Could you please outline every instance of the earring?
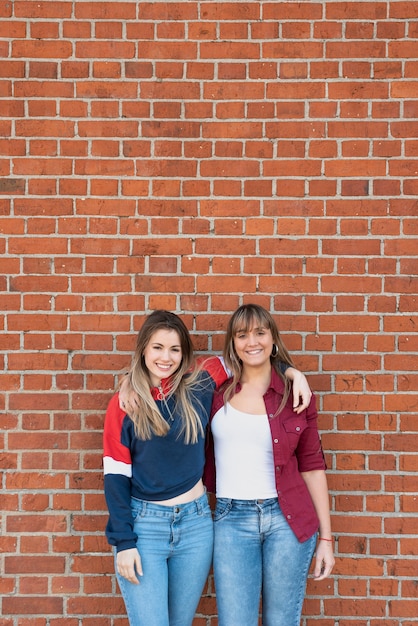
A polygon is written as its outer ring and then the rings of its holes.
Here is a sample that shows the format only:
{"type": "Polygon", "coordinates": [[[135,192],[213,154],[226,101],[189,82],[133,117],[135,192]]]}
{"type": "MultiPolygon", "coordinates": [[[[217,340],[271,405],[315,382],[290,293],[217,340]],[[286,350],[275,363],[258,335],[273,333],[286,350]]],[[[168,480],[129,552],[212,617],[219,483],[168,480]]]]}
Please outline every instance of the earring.
{"type": "Polygon", "coordinates": [[[275,344],[273,344],[273,347],[271,355],[274,359],[278,354],[279,350],[278,351],[278,346],[275,344]]]}

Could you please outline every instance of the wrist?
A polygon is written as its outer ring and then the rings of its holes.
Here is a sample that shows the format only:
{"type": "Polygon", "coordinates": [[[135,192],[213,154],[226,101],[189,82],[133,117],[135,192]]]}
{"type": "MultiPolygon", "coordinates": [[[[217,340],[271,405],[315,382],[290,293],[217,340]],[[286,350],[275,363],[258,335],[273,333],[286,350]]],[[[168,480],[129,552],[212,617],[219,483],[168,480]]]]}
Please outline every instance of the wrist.
{"type": "Polygon", "coordinates": [[[287,378],[288,378],[293,381],[301,375],[301,372],[292,366],[288,366],[285,373],[287,378]]]}

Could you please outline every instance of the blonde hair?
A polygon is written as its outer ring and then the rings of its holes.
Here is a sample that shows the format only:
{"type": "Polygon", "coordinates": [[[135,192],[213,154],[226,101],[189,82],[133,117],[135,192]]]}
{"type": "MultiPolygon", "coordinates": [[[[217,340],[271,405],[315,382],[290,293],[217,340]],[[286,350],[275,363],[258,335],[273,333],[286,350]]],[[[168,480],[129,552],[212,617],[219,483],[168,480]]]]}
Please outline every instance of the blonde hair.
{"type": "Polygon", "coordinates": [[[129,383],[135,397],[134,409],[129,416],[133,421],[137,437],[143,440],[149,440],[153,435],[162,436],[166,435],[170,427],[162,415],[151,393],[152,383],[148,369],[145,364],[144,351],[156,331],[162,329],[175,331],[179,336],[182,358],[178,368],[170,380],[170,386],[167,392],[166,399],[175,397],[175,409],[180,415],[182,422],[181,434],[184,434],[184,443],[196,443],[199,436],[204,434],[200,417],[193,404],[193,400],[199,402],[196,392],[202,389],[202,385],[197,379],[200,371],[194,360],[193,345],[188,331],[182,320],[176,314],[162,310],[157,310],[148,316],[138,334],[136,348],[129,372],[129,383]]]}
{"type": "Polygon", "coordinates": [[[273,318],[269,312],[261,306],[254,304],[247,304],[239,307],[233,314],[228,323],[223,354],[226,366],[232,371],[232,379],[224,391],[224,396],[225,404],[234,395],[236,386],[242,377],[243,365],[237,354],[234,343],[234,338],[239,331],[247,332],[254,326],[270,330],[272,336],[274,353],[270,357],[271,365],[283,381],[285,386],[283,399],[275,414],[276,415],[282,410],[286,403],[291,390],[291,383],[283,374],[280,367],[280,362],[284,363],[289,366],[294,367],[293,361],[282,340],[277,326],[273,318]]]}

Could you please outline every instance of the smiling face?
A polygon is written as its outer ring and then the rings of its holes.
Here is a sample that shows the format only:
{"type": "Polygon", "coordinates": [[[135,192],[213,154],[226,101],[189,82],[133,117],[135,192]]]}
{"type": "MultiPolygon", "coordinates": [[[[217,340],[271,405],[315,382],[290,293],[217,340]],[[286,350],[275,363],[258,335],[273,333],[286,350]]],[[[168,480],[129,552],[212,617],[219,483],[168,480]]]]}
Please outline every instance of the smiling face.
{"type": "Polygon", "coordinates": [[[271,331],[267,328],[258,324],[255,322],[247,329],[238,330],[235,334],[233,340],[234,345],[237,356],[242,361],[243,367],[247,366],[258,367],[262,366],[268,363],[270,366],[270,358],[273,347],[273,339],[271,331]]]}
{"type": "Polygon", "coordinates": [[[179,334],[175,330],[165,329],[159,329],[151,335],[150,339],[144,350],[143,355],[146,366],[148,370],[152,385],[158,387],[163,379],[167,378],[175,373],[181,364],[182,358],[182,352],[179,334]]]}

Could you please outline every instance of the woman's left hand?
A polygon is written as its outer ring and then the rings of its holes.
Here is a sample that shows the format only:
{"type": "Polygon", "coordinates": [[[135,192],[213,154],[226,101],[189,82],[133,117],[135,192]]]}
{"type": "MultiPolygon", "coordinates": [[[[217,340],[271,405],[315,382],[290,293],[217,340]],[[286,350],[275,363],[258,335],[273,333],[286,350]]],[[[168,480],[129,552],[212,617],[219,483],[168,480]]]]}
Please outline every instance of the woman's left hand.
{"type": "Polygon", "coordinates": [[[333,542],[329,541],[319,540],[316,552],[315,566],[313,574],[315,581],[319,581],[324,579],[328,577],[331,573],[335,563],[335,560],[333,550],[333,542]]]}

